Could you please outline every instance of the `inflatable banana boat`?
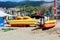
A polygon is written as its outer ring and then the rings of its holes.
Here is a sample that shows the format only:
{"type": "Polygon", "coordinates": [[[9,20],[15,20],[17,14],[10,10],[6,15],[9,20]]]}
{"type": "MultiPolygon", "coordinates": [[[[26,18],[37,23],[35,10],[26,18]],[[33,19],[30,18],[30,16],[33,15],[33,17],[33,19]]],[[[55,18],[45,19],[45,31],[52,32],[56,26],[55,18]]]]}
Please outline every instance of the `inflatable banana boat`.
{"type": "MultiPolygon", "coordinates": [[[[36,24],[38,21],[38,19],[33,19],[27,16],[22,17],[20,16],[15,19],[17,20],[10,20],[8,21],[12,28],[13,27],[24,27],[28,26],[29,27],[31,25],[36,25],[34,26],[39,25],[41,24],[36,24]]],[[[43,28],[50,28],[55,26],[56,22],[56,20],[48,20],[47,22],[46,20],[44,24],[42,24],[43,26],[43,28]]]]}

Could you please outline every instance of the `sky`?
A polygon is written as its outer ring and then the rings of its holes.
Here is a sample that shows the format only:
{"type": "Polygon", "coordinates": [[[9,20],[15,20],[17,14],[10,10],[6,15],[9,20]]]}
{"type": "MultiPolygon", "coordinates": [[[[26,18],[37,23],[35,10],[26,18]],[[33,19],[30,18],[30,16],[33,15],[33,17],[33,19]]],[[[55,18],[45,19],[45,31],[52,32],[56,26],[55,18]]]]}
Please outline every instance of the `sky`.
{"type": "MultiPolygon", "coordinates": [[[[12,2],[26,1],[26,0],[0,0],[0,1],[12,1],[12,2]]],[[[30,1],[41,1],[41,0],[30,0],[30,1]]],[[[49,2],[54,0],[43,0],[49,2]]],[[[29,1],[27,0],[27,1],[29,1]]]]}

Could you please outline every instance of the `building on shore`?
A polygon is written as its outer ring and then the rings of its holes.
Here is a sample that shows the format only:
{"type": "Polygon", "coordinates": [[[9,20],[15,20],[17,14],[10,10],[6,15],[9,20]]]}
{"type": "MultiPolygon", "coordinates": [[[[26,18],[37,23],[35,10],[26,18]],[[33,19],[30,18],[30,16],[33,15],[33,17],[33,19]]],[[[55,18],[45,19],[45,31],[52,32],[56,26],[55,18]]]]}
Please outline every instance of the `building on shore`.
{"type": "Polygon", "coordinates": [[[60,19],[60,0],[56,0],[56,5],[57,3],[56,7],[57,5],[57,15],[56,13],[57,19],[60,19]]]}

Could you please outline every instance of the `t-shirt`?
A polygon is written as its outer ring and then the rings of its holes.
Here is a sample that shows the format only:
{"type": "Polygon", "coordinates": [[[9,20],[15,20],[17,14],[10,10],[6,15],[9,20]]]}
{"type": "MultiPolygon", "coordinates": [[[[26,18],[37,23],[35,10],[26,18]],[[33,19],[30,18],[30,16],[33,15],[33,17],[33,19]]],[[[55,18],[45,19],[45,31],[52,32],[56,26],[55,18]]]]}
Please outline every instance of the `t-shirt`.
{"type": "Polygon", "coordinates": [[[4,22],[6,25],[7,22],[4,18],[4,22]]]}
{"type": "Polygon", "coordinates": [[[45,16],[44,20],[48,20],[48,17],[45,16]]]}

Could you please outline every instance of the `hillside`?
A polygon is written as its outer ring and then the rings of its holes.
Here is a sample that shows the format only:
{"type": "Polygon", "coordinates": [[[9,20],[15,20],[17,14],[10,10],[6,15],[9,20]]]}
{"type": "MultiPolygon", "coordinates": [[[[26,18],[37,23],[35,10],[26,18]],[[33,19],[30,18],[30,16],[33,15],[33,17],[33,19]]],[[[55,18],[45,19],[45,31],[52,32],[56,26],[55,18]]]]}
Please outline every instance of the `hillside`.
{"type": "Polygon", "coordinates": [[[13,7],[26,5],[33,6],[39,6],[43,4],[43,3],[47,3],[44,1],[23,1],[21,2],[0,2],[0,7],[4,7],[9,8],[13,7]]]}

